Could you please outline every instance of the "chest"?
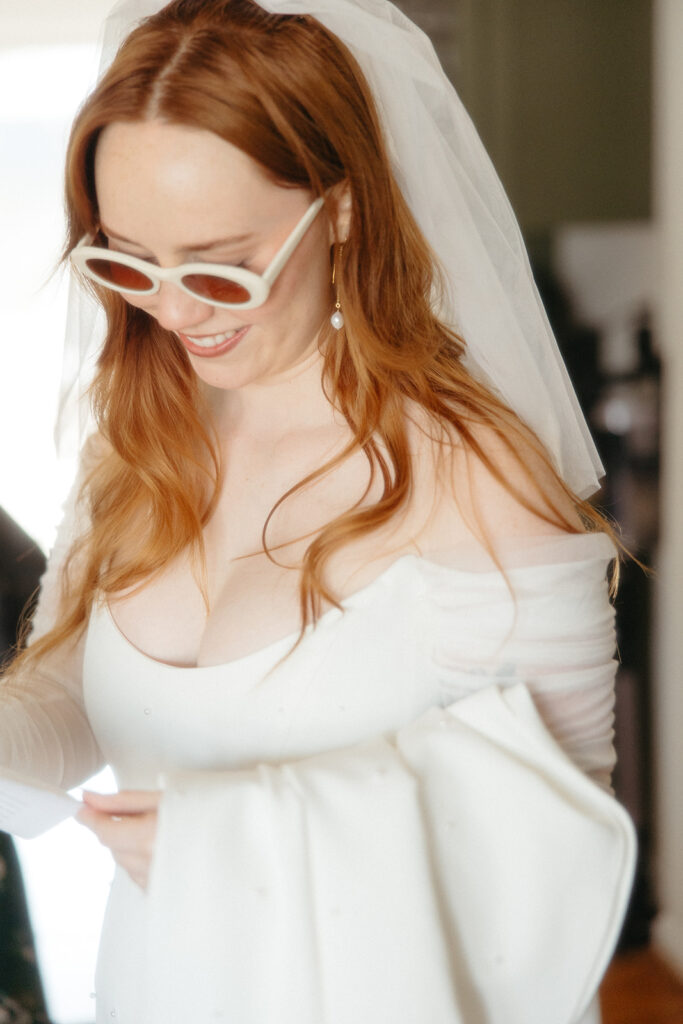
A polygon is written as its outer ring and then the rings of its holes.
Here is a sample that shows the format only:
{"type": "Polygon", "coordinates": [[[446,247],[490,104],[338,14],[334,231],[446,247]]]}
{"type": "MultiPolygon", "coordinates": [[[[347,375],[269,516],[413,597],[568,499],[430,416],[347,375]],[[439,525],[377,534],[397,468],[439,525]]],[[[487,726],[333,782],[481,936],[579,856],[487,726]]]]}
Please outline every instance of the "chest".
{"type": "MultiPolygon", "coordinates": [[[[110,601],[112,613],[121,632],[136,648],[154,658],[177,666],[218,665],[242,657],[278,639],[297,632],[301,623],[300,568],[307,546],[331,522],[355,506],[369,506],[381,497],[381,481],[371,481],[368,462],[362,452],[350,457],[321,478],[315,479],[299,490],[291,489],[323,462],[319,452],[294,458],[290,447],[289,453],[235,451],[226,463],[223,487],[214,515],[204,531],[205,564],[186,551],[141,589],[110,601]],[[263,552],[264,527],[270,556],[263,552]]],[[[331,555],[326,565],[325,583],[341,600],[363,588],[403,554],[416,551],[417,517],[409,509],[385,527],[348,542],[331,555]]]]}
{"type": "MultiPolygon", "coordinates": [[[[279,436],[275,441],[232,443],[225,454],[223,485],[217,507],[204,532],[205,559],[203,566],[187,550],[141,589],[111,601],[114,618],[124,636],[141,651],[158,660],[179,666],[221,665],[254,652],[283,637],[298,633],[301,623],[301,563],[309,545],[329,525],[350,511],[368,509],[381,500],[385,486],[380,472],[372,473],[364,451],[345,454],[352,437],[347,427],[279,436]],[[316,474],[320,466],[329,466],[323,475],[316,474]],[[263,553],[264,530],[269,554],[263,553]]],[[[323,583],[341,602],[366,587],[403,555],[444,551],[473,541],[470,526],[452,496],[466,470],[453,462],[446,473],[441,451],[433,445],[427,432],[408,423],[407,438],[412,477],[409,497],[384,525],[355,534],[343,527],[337,534],[344,542],[325,554],[323,583]]]]}

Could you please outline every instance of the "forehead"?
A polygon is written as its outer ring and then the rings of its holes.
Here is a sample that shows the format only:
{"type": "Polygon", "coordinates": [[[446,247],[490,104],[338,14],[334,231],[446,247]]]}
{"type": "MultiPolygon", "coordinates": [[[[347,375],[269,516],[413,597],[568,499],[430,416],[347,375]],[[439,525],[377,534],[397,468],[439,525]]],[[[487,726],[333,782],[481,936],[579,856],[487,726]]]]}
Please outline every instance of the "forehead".
{"type": "Polygon", "coordinates": [[[301,203],[300,190],[284,188],[273,183],[260,166],[244,152],[210,132],[156,121],[110,124],[102,133],[97,145],[95,161],[95,181],[100,218],[112,232],[150,247],[171,247],[180,238],[186,246],[194,239],[204,239],[216,234],[240,235],[266,229],[301,203]]]}

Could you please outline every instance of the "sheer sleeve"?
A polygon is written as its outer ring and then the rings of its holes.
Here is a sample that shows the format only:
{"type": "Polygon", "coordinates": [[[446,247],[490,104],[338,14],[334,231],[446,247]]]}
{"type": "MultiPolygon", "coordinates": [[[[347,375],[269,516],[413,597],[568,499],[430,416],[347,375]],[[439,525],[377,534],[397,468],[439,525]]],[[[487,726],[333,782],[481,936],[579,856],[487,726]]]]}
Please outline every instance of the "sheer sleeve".
{"type": "Polygon", "coordinates": [[[538,539],[501,553],[504,575],[480,565],[481,572],[468,567],[466,586],[457,568],[444,562],[430,564],[423,605],[425,642],[438,674],[442,703],[449,704],[494,683],[504,688],[521,682],[528,687],[547,728],[574,763],[607,790],[615,760],[613,741],[615,659],[615,615],[608,595],[607,567],[615,555],[614,546],[606,535],[595,534],[538,539]]]}
{"type": "MultiPolygon", "coordinates": [[[[84,641],[83,635],[75,642],[50,652],[35,666],[10,667],[0,682],[0,763],[4,766],[61,787],[70,788],[96,772],[102,766],[103,760],[86,715],[82,694],[82,669],[84,641]]],[[[62,566],[73,541],[87,525],[78,498],[82,482],[96,451],[96,442],[86,446],[80,471],[64,506],[63,518],[42,580],[38,605],[34,616],[29,646],[51,629],[57,619],[62,566]]]]}

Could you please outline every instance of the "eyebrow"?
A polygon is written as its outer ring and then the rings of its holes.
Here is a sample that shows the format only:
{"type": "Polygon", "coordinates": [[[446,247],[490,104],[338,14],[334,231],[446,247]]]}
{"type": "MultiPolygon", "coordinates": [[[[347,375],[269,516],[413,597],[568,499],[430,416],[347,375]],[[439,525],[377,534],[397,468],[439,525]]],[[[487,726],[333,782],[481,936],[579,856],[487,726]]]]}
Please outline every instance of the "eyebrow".
{"type": "MultiPolygon", "coordinates": [[[[227,246],[240,244],[253,238],[255,232],[250,232],[245,234],[216,239],[203,243],[197,243],[187,246],[179,247],[179,251],[191,253],[209,250],[227,246]]],[[[116,233],[109,229],[104,223],[100,223],[100,229],[111,239],[140,248],[146,248],[139,243],[116,233]]]]}

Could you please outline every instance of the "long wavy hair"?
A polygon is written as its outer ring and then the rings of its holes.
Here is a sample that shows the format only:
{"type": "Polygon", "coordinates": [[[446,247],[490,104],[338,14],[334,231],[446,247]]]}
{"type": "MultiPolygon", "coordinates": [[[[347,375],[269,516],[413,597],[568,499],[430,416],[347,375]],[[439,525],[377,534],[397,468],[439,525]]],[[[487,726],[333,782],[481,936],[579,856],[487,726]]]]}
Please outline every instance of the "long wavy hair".
{"type": "MultiPolygon", "coordinates": [[[[337,271],[346,327],[338,332],[324,328],[320,341],[325,392],[347,420],[353,438],[344,451],[282,496],[263,526],[263,547],[268,554],[267,524],[280,503],[356,451],[366,454],[373,480],[383,481],[382,496],[372,504],[362,501],[326,525],[307,547],[300,575],[301,631],[319,616],[323,601],[339,604],[324,582],[324,564],[338,547],[387,523],[407,504],[413,480],[405,414],[408,401],[424,410],[442,449],[457,437],[523,505],[569,532],[611,529],[594,509],[571,494],[557,474],[540,442],[497,397],[470,376],[462,361],[466,342],[440,322],[433,308],[441,272],[393,177],[372,94],[354,57],[340,41],[311,16],[274,16],[249,0],[176,0],[133,30],[75,120],[68,149],[66,173],[67,255],[82,236],[99,228],[94,172],[95,153],[101,131],[114,122],[138,122],[153,119],[210,131],[248,154],[278,182],[326,196],[333,186],[347,182],[352,203],[350,230],[337,271]],[[525,469],[531,486],[523,493],[510,484],[476,438],[480,427],[490,428],[525,469]],[[568,520],[549,490],[570,497],[583,525],[568,520]],[[539,458],[551,474],[552,488],[536,479],[539,458]]],[[[93,407],[106,446],[88,474],[82,491],[90,526],[75,543],[63,574],[62,607],[57,626],[30,647],[27,657],[38,657],[82,631],[94,598],[144,583],[185,548],[203,560],[202,531],[214,508],[222,482],[218,446],[189,360],[175,336],[115,293],[92,286],[106,311],[108,330],[92,388],[93,407]]]]}

